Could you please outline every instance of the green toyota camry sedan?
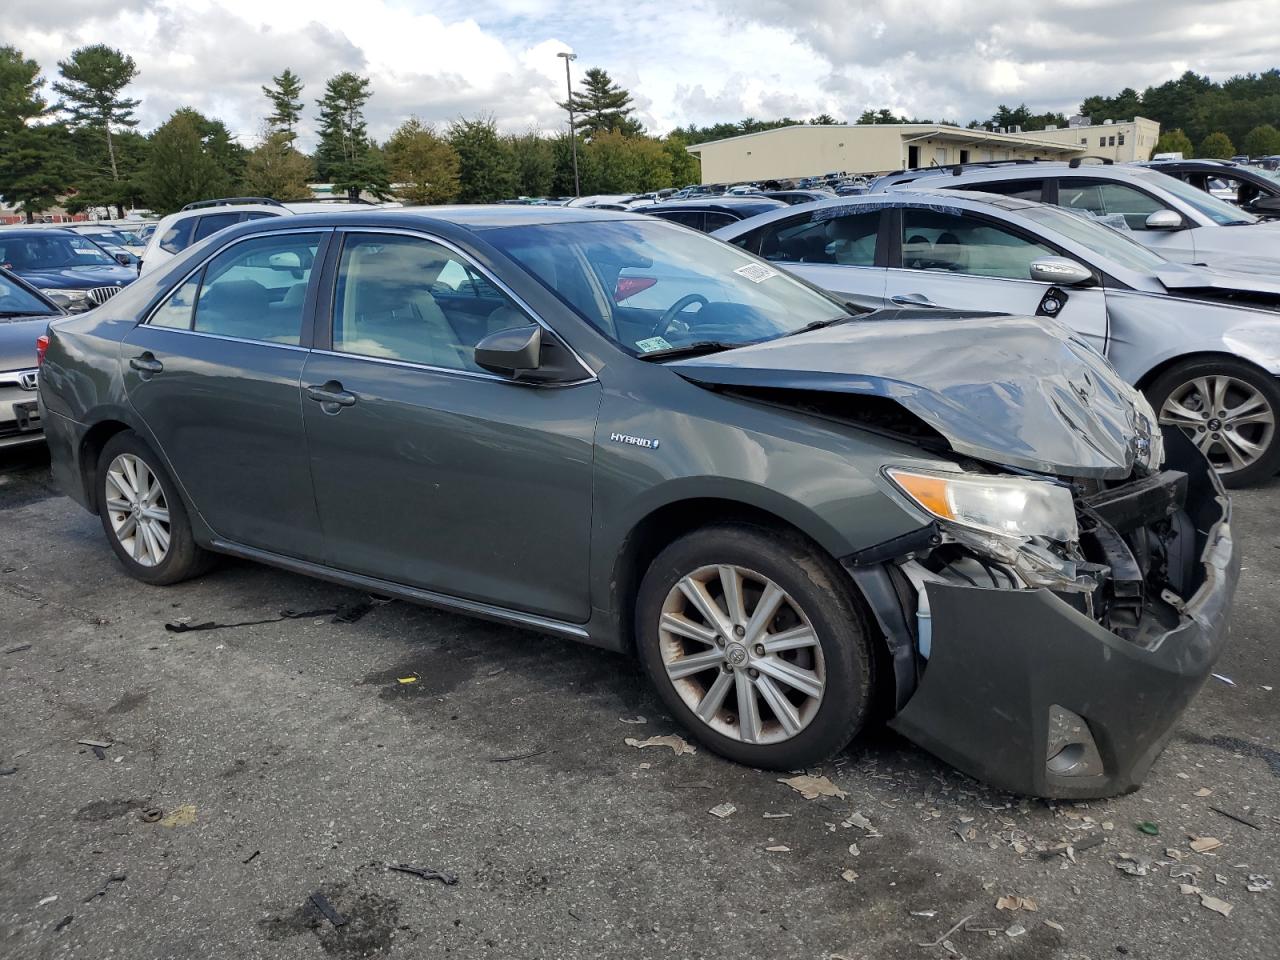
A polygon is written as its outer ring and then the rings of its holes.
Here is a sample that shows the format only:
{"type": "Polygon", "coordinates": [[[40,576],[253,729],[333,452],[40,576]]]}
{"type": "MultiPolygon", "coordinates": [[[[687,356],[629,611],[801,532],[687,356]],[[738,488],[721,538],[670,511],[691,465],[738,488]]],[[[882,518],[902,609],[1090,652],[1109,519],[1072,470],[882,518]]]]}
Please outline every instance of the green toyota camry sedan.
{"type": "Polygon", "coordinates": [[[215,554],[231,554],[372,592],[528,627],[530,645],[549,633],[633,654],[674,716],[708,748],[748,765],[791,770],[836,754],[868,723],[885,722],[956,767],[1006,789],[1051,797],[1099,797],[1137,788],[1220,653],[1238,571],[1226,495],[1200,453],[1179,432],[1161,433],[1151,409],[1090,346],[1052,319],[924,309],[861,310],[720,241],[654,218],[582,208],[469,207],[343,212],[254,221],[212,235],[86,315],[54,321],[40,343],[39,401],[56,477],[67,494],[98,515],[118,562],[144,584],[170,585],[207,571],[215,554]]]}

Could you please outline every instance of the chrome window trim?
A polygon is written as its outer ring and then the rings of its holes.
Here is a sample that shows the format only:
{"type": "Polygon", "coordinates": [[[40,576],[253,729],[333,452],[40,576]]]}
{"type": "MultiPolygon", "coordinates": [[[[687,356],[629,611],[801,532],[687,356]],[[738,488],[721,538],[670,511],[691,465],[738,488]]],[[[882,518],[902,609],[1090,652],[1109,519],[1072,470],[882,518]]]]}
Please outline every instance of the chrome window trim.
{"type": "MultiPolygon", "coordinates": [[[[297,234],[317,233],[321,234],[332,233],[335,228],[322,226],[295,227],[278,230],[267,231],[236,239],[203,259],[178,281],[167,288],[155,305],[136,326],[146,326],[156,329],[163,329],[178,333],[185,333],[238,342],[251,343],[271,343],[277,346],[290,346],[290,345],[250,338],[232,337],[199,331],[189,328],[166,327],[152,324],[152,320],[172,295],[195,275],[201,271],[214,259],[226,251],[243,242],[269,237],[297,234]]],[[[194,302],[191,322],[194,324],[194,302]]],[[[302,334],[302,326],[299,327],[299,338],[302,334]]],[[[317,266],[313,263],[312,270],[317,266]]]]}
{"type": "Polygon", "coordinates": [[[312,352],[308,348],[295,344],[282,343],[278,341],[243,338],[186,329],[161,326],[152,326],[148,324],[149,329],[181,335],[185,335],[238,343],[268,346],[307,353],[312,352]]]}
{"type": "MultiPolygon", "coordinates": [[[[439,244],[461,258],[464,263],[472,268],[506,295],[535,323],[556,337],[587,375],[583,379],[557,384],[541,383],[536,386],[570,386],[599,379],[596,374],[572,346],[521,297],[512,290],[507,284],[472,258],[468,253],[453,242],[423,230],[416,230],[400,227],[383,228],[357,225],[349,226],[334,227],[339,234],[373,234],[406,236],[439,244]]],[[[408,365],[429,369],[475,375],[472,371],[437,367],[405,361],[394,361],[408,365]]],[[[331,352],[338,356],[355,357],[377,360],[389,360],[390,358],[368,357],[362,354],[316,350],[317,354],[331,352]]],[[[480,376],[510,383],[521,382],[497,375],[485,373],[480,376]]],[[[341,254],[340,250],[337,267],[341,267],[341,254]]],[[[332,323],[332,307],[329,315],[332,323]]]]}

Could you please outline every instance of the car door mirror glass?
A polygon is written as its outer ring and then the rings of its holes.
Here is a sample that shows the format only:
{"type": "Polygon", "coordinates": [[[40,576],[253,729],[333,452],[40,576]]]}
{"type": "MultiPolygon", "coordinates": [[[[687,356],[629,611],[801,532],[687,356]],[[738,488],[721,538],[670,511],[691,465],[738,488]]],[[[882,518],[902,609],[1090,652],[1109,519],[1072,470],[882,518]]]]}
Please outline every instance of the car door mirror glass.
{"type": "Polygon", "coordinates": [[[132,263],[132,259],[128,253],[118,253],[113,255],[116,262],[123,266],[130,266],[132,263]]]}
{"type": "Polygon", "coordinates": [[[1064,257],[1042,257],[1031,262],[1029,266],[1030,280],[1061,285],[1079,285],[1090,281],[1094,278],[1092,272],[1081,264],[1064,257]]]}
{"type": "Polygon", "coordinates": [[[542,328],[535,323],[499,331],[485,337],[475,345],[475,360],[477,365],[491,372],[517,377],[526,372],[539,369],[541,362],[542,328]]]}
{"type": "Polygon", "coordinates": [[[1145,218],[1145,228],[1152,230],[1177,230],[1183,228],[1183,221],[1181,215],[1174,210],[1164,209],[1152,212],[1145,218]]]}

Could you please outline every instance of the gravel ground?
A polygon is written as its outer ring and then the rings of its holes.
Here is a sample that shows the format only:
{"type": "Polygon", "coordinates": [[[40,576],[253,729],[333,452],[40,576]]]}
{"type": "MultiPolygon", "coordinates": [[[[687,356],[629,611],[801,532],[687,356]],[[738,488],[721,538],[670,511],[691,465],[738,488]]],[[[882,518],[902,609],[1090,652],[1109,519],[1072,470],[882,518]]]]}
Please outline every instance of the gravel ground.
{"type": "Polygon", "coordinates": [[[566,642],[400,603],[381,604],[352,624],[323,613],[279,621],[280,610],[320,611],[363,599],[351,592],[247,563],[226,562],[201,580],[162,590],[128,580],[110,553],[97,520],[51,490],[42,452],[0,455],[0,651],[0,677],[0,958],[588,957],[1013,958],[1275,958],[1280,952],[1280,889],[1249,891],[1250,875],[1280,880],[1280,672],[1271,650],[1280,616],[1280,484],[1237,495],[1235,527],[1246,555],[1230,645],[1218,669],[1235,684],[1210,680],[1141,791],[1115,801],[1059,805],[990,791],[886,731],[871,732],[813,775],[826,777],[845,794],[808,800],[771,774],[727,763],[700,749],[691,755],[627,746],[624,738],[679,733],[628,659],[566,642]],[[167,633],[165,622],[275,621],[203,632],[167,633]],[[387,863],[408,863],[456,874],[456,885],[386,870],[387,863]],[[335,927],[308,899],[319,892],[346,923],[335,927]],[[1232,905],[1225,917],[1180,883],[1232,905]],[[1216,837],[1220,849],[1193,853],[1191,837],[1216,837]],[[1002,896],[1030,898],[1019,911],[996,909],[1002,896]],[[1139,859],[1133,876],[1114,865],[1125,852],[1139,859]],[[707,811],[727,802],[737,811],[722,820],[707,811]],[[81,738],[111,743],[100,759],[81,738]],[[1135,829],[1144,820],[1158,825],[1158,837],[1135,829]]]}

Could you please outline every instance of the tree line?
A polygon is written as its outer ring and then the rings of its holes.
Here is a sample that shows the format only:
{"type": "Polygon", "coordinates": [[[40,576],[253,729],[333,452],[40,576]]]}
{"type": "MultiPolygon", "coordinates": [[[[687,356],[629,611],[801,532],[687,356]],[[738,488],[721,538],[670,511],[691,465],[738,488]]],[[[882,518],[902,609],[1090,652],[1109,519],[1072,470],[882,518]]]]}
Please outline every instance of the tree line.
{"type": "MultiPolygon", "coordinates": [[[[311,182],[330,183],[336,195],[401,199],[407,203],[486,202],[515,197],[565,196],[574,194],[574,144],[567,132],[550,137],[534,129],[518,134],[500,134],[492,115],[461,117],[439,128],[411,115],[381,144],[369,135],[364,113],[373,93],[369,78],[347,71],[328,78],[314,106],[319,141],[310,155],[297,148],[298,129],[307,108],[304,80],[287,67],[263,86],[264,112],[257,145],[250,149],[238,143],[225,124],[190,107],[180,108],[148,135],[137,132],[136,101],[126,93],[139,74],[133,58],[101,44],[78,49],[59,64],[50,99],[37,63],[12,46],[0,46],[0,196],[32,217],[60,203],[72,213],[87,209],[144,207],[163,214],[194,200],[238,194],[269,197],[283,201],[312,198],[311,182]]],[[[572,96],[579,178],[583,194],[640,192],[699,182],[698,164],[679,135],[649,136],[634,117],[630,95],[599,68],[591,68],[572,96]]]]}

